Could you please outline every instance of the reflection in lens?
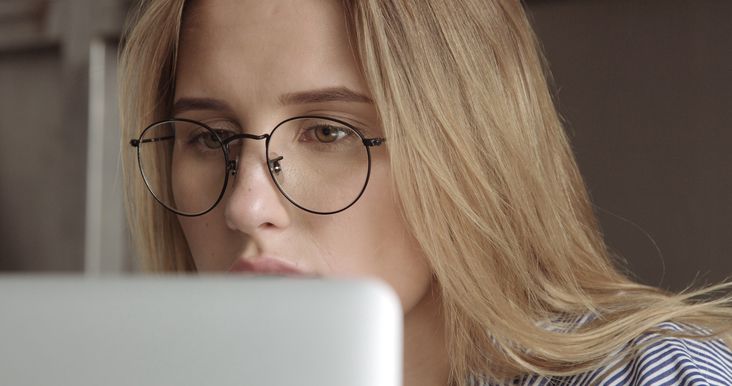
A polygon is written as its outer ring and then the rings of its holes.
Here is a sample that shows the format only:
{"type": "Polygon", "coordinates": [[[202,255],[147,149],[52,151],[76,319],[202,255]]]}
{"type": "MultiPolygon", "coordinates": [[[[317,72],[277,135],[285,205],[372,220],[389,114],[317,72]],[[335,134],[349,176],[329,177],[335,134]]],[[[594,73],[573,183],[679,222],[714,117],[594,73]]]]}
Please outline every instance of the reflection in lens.
{"type": "Polygon", "coordinates": [[[201,125],[186,121],[168,121],[150,127],[143,133],[138,150],[141,170],[150,191],[160,203],[180,214],[189,215],[200,214],[209,210],[215,205],[222,193],[226,179],[225,156],[222,144],[214,133],[201,125]]]}
{"type": "Polygon", "coordinates": [[[277,162],[281,172],[273,171],[272,175],[283,194],[295,204],[309,211],[320,213],[329,213],[341,210],[349,206],[359,197],[367,182],[369,165],[367,148],[363,144],[362,137],[350,127],[339,122],[321,118],[302,118],[285,122],[276,128],[270,140],[268,156],[270,161],[281,157],[277,162]]]}

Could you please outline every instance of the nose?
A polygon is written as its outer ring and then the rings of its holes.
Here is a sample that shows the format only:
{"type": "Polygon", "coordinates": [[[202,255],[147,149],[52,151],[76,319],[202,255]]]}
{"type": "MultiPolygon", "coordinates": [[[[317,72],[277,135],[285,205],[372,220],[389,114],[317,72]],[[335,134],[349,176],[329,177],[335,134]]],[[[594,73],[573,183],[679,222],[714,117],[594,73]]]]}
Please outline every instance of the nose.
{"type": "Polygon", "coordinates": [[[251,235],[266,229],[275,228],[284,228],[290,225],[290,217],[286,200],[280,193],[272,180],[268,167],[262,141],[252,140],[244,140],[238,148],[237,173],[230,179],[224,199],[226,224],[230,228],[251,235]]]}

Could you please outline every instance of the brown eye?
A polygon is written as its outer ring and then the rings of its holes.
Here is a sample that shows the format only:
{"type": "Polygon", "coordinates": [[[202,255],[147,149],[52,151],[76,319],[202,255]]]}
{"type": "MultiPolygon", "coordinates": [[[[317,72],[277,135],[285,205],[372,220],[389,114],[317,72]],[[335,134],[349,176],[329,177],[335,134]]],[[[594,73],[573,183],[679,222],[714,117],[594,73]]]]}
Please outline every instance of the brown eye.
{"type": "Polygon", "coordinates": [[[210,150],[218,149],[222,147],[222,141],[235,134],[232,131],[223,129],[214,129],[214,132],[206,131],[201,132],[193,138],[193,142],[210,150]]]}
{"type": "Polygon", "coordinates": [[[349,133],[346,129],[334,126],[328,126],[324,125],[313,129],[316,138],[319,142],[326,143],[332,143],[348,135],[349,133]]]}
{"type": "Polygon", "coordinates": [[[201,136],[200,140],[203,145],[210,149],[215,149],[220,147],[221,145],[220,143],[213,133],[203,133],[201,136]]]}

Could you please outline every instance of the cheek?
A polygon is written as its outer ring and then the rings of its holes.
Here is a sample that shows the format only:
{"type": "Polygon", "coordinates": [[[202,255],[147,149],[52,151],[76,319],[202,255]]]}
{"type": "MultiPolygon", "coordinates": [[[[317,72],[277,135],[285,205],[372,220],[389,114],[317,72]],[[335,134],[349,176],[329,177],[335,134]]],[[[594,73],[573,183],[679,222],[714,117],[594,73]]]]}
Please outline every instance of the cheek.
{"type": "Polygon", "coordinates": [[[341,235],[332,239],[325,235],[317,235],[315,239],[332,240],[327,249],[331,252],[323,255],[331,274],[337,276],[357,276],[376,277],[391,285],[400,298],[405,313],[412,309],[424,296],[429,289],[432,281],[431,269],[417,242],[410,234],[403,220],[392,192],[391,181],[385,169],[375,167],[365,194],[357,204],[333,218],[328,227],[332,230],[331,235],[341,235]]]}
{"type": "Polygon", "coordinates": [[[187,217],[179,216],[178,219],[186,239],[197,268],[198,272],[213,271],[223,271],[229,268],[232,262],[232,258],[240,247],[236,241],[229,236],[229,231],[225,224],[223,217],[223,211],[218,207],[205,215],[198,217],[187,217]]]}
{"type": "MultiPolygon", "coordinates": [[[[224,189],[224,184],[226,177],[225,159],[223,153],[219,151],[210,151],[201,155],[199,151],[191,149],[191,145],[181,144],[182,140],[177,140],[172,154],[171,171],[169,182],[164,177],[159,184],[162,190],[162,185],[169,185],[173,199],[171,203],[178,210],[185,213],[200,213],[207,210],[214,205],[224,189]]],[[[181,125],[177,125],[176,133],[185,138],[189,135],[185,131],[192,128],[181,125]]]]}
{"type": "Polygon", "coordinates": [[[351,272],[355,274],[362,273],[383,280],[393,288],[400,298],[404,311],[408,312],[421,300],[430,286],[432,273],[428,263],[417,243],[411,236],[403,224],[400,216],[393,215],[396,211],[386,210],[381,212],[382,216],[375,217],[372,222],[373,226],[371,237],[363,238],[370,241],[357,252],[356,261],[344,261],[346,270],[362,272],[351,272]]]}
{"type": "Polygon", "coordinates": [[[384,280],[394,288],[401,300],[404,311],[408,312],[422,299],[430,287],[432,275],[432,271],[421,249],[406,228],[401,217],[397,215],[395,210],[390,212],[393,217],[389,219],[395,226],[382,233],[382,243],[378,244],[373,253],[381,260],[383,268],[382,273],[384,280]]]}
{"type": "Polygon", "coordinates": [[[392,244],[394,247],[392,252],[385,251],[380,255],[392,260],[388,262],[384,262],[384,269],[381,278],[389,284],[393,288],[400,298],[404,312],[407,313],[425,296],[431,285],[432,273],[430,268],[424,256],[417,250],[416,246],[406,245],[399,245],[403,247],[401,248],[397,245],[392,244]]]}

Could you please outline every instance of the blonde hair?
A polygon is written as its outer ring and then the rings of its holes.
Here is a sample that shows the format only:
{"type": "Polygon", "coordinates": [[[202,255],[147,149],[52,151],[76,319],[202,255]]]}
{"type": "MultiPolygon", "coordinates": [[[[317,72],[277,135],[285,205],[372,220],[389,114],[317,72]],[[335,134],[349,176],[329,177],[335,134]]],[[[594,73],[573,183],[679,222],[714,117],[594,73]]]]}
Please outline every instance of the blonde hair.
{"type": "Polygon", "coordinates": [[[169,1],[140,1],[138,7],[132,10],[121,45],[119,70],[120,100],[120,115],[122,134],[123,177],[125,182],[125,203],[130,231],[144,270],[155,272],[180,272],[195,271],[195,266],[184,236],[176,217],[155,201],[147,190],[137,168],[136,154],[130,150],[127,140],[138,136],[141,129],[152,123],[169,117],[174,92],[175,70],[179,35],[183,12],[184,0],[169,1]]]}
{"type": "MultiPolygon", "coordinates": [[[[597,368],[630,341],[668,320],[702,326],[711,334],[728,339],[732,316],[729,298],[701,301],[716,290],[729,290],[729,284],[695,292],[672,294],[633,282],[614,267],[597,224],[592,207],[550,95],[537,43],[520,2],[514,0],[410,1],[381,0],[345,1],[346,17],[352,40],[388,141],[393,180],[402,207],[404,220],[430,263],[441,290],[453,384],[465,383],[469,378],[504,379],[521,374],[568,375],[597,368]],[[562,326],[562,320],[592,314],[591,320],[580,327],[562,326]]],[[[172,96],[177,44],[185,1],[149,1],[136,15],[121,55],[122,115],[125,138],[135,137],[138,130],[154,120],[166,117],[172,96]]],[[[141,253],[155,272],[195,270],[184,238],[175,217],[154,203],[136,172],[134,155],[126,148],[129,220],[141,253]]]]}

